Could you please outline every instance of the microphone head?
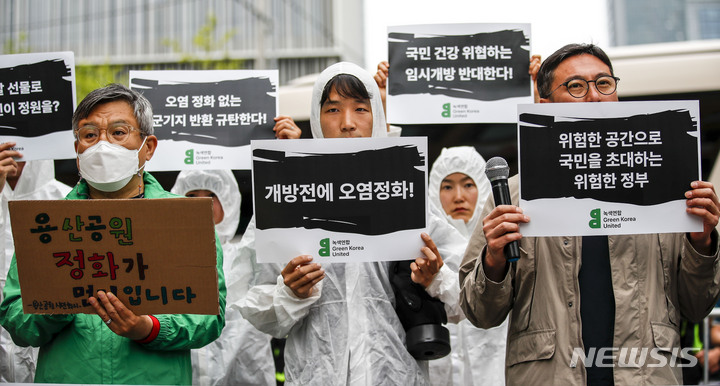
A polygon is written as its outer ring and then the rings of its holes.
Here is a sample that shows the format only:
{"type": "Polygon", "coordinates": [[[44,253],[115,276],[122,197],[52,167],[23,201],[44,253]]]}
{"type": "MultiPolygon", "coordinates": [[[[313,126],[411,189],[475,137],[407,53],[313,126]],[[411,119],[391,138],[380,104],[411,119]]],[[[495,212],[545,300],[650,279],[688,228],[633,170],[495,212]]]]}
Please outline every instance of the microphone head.
{"type": "Polygon", "coordinates": [[[507,179],[509,176],[509,167],[505,159],[501,157],[493,157],[486,162],[485,172],[488,179],[492,182],[499,179],[507,179]]]}

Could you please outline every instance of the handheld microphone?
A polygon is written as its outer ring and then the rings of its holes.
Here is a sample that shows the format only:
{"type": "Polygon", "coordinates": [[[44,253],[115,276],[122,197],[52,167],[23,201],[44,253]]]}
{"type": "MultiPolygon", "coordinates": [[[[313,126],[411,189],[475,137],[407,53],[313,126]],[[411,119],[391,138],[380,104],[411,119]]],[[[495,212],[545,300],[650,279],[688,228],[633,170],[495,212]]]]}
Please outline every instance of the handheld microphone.
{"type": "MultiPolygon", "coordinates": [[[[508,184],[509,168],[507,162],[501,157],[494,157],[487,161],[485,171],[487,177],[491,184],[495,206],[504,205],[512,205],[508,184]]],[[[504,253],[507,261],[512,262],[516,261],[520,258],[520,253],[518,241],[513,241],[504,246],[504,253]]]]}

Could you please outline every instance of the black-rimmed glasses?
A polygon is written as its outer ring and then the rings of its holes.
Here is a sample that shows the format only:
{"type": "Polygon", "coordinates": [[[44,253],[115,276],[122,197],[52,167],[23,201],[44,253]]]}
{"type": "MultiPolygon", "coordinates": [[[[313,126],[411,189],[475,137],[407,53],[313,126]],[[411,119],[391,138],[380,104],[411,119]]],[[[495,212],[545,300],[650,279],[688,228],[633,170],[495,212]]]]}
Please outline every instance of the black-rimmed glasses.
{"type": "Polygon", "coordinates": [[[589,88],[589,83],[594,83],[597,91],[604,95],[609,95],[615,92],[617,87],[617,83],[620,79],[618,77],[610,76],[601,76],[594,80],[588,81],[582,78],[572,79],[561,84],[552,91],[547,97],[551,95],[561,87],[565,85],[570,95],[576,98],[581,98],[588,94],[589,88]]]}

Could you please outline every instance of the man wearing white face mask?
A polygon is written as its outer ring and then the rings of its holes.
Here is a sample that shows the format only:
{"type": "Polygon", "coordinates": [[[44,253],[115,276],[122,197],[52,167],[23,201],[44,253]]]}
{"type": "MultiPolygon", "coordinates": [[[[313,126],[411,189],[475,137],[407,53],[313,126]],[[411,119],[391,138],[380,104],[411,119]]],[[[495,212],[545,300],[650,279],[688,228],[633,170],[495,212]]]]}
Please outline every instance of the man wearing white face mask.
{"type": "MultiPolygon", "coordinates": [[[[133,177],[140,179],[139,169],[144,168],[144,161],[142,168],[138,167],[138,156],[141,149],[145,149],[145,145],[148,137],[144,138],[142,143],[137,150],[128,149],[122,145],[131,137],[131,133],[134,128],[124,123],[111,124],[106,131],[106,136],[115,143],[97,139],[100,135],[100,129],[90,125],[80,128],[77,132],[79,144],[86,147],[84,152],[76,154],[80,173],[87,183],[101,195],[116,192],[127,185],[133,177]]],[[[138,196],[141,192],[142,181],[138,181],[138,196]]],[[[147,146],[146,152],[150,152],[156,144],[147,146]]],[[[76,153],[80,146],[76,144],[76,153]]],[[[152,157],[151,154],[144,157],[152,157]]]]}
{"type": "MultiPolygon", "coordinates": [[[[192,383],[190,349],[204,346],[218,337],[224,325],[225,287],[222,266],[222,249],[216,236],[216,247],[219,290],[219,315],[136,315],[112,294],[98,291],[96,297],[90,297],[89,302],[98,316],[86,314],[66,315],[36,315],[23,313],[15,259],[11,263],[0,311],[0,322],[9,332],[17,345],[41,347],[34,382],[46,383],[135,384],[188,384],[192,383]]],[[[82,178],[65,199],[90,199],[164,198],[177,197],[163,189],[149,173],[140,171],[152,157],[157,145],[157,139],[153,134],[152,110],[148,100],[138,93],[118,84],[112,84],[92,92],[79,104],[73,116],[72,126],[76,137],[75,148],[78,155],[78,166],[82,178]]]]}

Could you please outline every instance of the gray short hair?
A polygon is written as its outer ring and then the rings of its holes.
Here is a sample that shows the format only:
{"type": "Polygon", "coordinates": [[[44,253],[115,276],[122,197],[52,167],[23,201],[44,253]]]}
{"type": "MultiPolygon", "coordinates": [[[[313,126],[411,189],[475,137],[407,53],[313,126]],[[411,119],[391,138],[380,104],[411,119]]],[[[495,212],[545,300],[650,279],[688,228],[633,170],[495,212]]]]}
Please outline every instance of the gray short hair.
{"type": "Polygon", "coordinates": [[[153,114],[150,102],[140,93],[120,84],[113,83],[103,87],[92,91],[79,103],[72,117],[72,129],[75,134],[77,131],[79,122],[89,116],[94,108],[102,104],[119,100],[126,101],[133,108],[135,117],[139,125],[139,129],[141,136],[145,137],[154,133],[153,122],[153,114]]]}

